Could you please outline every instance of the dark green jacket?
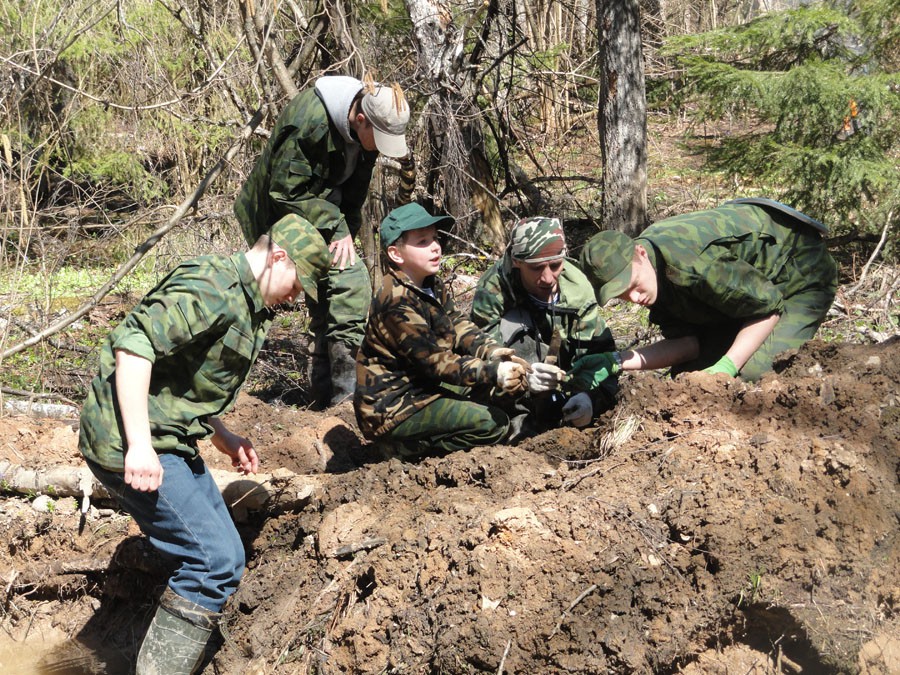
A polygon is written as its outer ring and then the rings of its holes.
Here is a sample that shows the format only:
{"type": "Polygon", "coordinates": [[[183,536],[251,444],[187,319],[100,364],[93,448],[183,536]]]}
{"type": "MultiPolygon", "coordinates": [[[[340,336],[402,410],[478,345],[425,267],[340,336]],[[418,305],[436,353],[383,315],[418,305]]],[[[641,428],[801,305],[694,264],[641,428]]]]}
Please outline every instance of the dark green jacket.
{"type": "Polygon", "coordinates": [[[85,457],[112,471],[122,471],[124,467],[125,439],[115,384],[115,351],[120,349],[149,360],[153,363],[149,392],[149,416],[153,447],[158,453],[171,452],[190,458],[197,455],[197,441],[213,434],[207,420],[231,409],[266,337],[272,314],[265,306],[260,290],[244,254],[230,256],[205,256],[183,263],[159,283],[108,337],[101,350],[99,373],[93,380],[81,414],[79,448],[85,457]]]}
{"type": "Polygon", "coordinates": [[[279,219],[290,212],[302,216],[318,229],[327,243],[358,232],[362,222],[361,209],[366,197],[377,153],[361,151],[354,172],[341,184],[345,168],[344,152],[345,141],[329,119],[325,106],[314,89],[310,87],[293,98],[278,118],[267,145],[243,186],[234,206],[234,211],[250,246],[279,219]]]}
{"type": "Polygon", "coordinates": [[[739,322],[784,312],[784,300],[812,288],[833,288],[836,282],[834,264],[818,231],[776,210],[753,205],[728,204],[715,209],[682,215],[657,222],[646,229],[635,240],[648,249],[657,272],[660,293],[650,312],[649,321],[660,326],[665,337],[679,337],[696,333],[697,327],[739,322]]]}
{"type": "MultiPolygon", "coordinates": [[[[544,349],[549,345],[554,327],[558,327],[561,340],[558,364],[563,370],[569,370],[575,358],[590,353],[615,351],[613,336],[601,316],[592,285],[574,260],[567,259],[558,280],[560,292],[559,301],[551,311],[534,303],[522,285],[518,271],[507,254],[484,273],[478,282],[471,310],[472,321],[500,343],[505,343],[501,331],[501,318],[518,306],[527,317],[538,335],[544,349]]],[[[614,400],[618,387],[617,378],[611,378],[595,394],[602,398],[604,406],[609,406],[614,400]]],[[[537,355],[543,359],[545,352],[537,355]]],[[[578,393],[567,390],[567,394],[578,393]]]]}
{"type": "Polygon", "coordinates": [[[440,384],[468,387],[495,384],[498,364],[489,360],[491,353],[500,346],[457,310],[443,283],[436,277],[430,277],[434,297],[416,287],[402,271],[392,269],[384,278],[382,286],[371,307],[364,339],[357,355],[357,385],[354,402],[356,417],[364,436],[371,440],[380,437],[441,396],[440,384]]]}

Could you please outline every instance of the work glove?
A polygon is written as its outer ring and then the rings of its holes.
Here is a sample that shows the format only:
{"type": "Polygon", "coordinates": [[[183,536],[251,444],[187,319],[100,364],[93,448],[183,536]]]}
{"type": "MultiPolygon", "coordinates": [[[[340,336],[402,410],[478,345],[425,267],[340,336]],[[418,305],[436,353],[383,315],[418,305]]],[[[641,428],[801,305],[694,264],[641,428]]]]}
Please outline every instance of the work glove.
{"type": "Polygon", "coordinates": [[[563,421],[575,427],[579,428],[584,427],[589,425],[593,416],[593,407],[590,395],[585,392],[580,392],[568,400],[562,409],[562,416],[563,421]]]}
{"type": "Polygon", "coordinates": [[[739,371],[731,359],[726,355],[719,359],[716,363],[704,370],[704,372],[714,374],[721,373],[725,373],[732,377],[738,376],[739,371]]]}
{"type": "Polygon", "coordinates": [[[496,384],[504,393],[513,395],[524,392],[526,388],[526,370],[521,364],[515,361],[501,361],[497,368],[497,377],[496,384]]]}
{"type": "Polygon", "coordinates": [[[525,371],[530,371],[531,366],[528,361],[518,356],[517,355],[514,349],[506,347],[499,347],[490,352],[489,359],[492,361],[509,361],[520,364],[525,371]]]}
{"type": "Polygon", "coordinates": [[[571,385],[577,390],[588,391],[596,388],[612,375],[619,373],[621,368],[612,353],[601,353],[597,354],[588,354],[575,359],[569,372],[571,385]]]}
{"type": "Polygon", "coordinates": [[[538,362],[531,365],[531,369],[527,376],[527,382],[528,388],[531,393],[541,393],[557,389],[565,374],[563,370],[553,365],[538,362]]]}

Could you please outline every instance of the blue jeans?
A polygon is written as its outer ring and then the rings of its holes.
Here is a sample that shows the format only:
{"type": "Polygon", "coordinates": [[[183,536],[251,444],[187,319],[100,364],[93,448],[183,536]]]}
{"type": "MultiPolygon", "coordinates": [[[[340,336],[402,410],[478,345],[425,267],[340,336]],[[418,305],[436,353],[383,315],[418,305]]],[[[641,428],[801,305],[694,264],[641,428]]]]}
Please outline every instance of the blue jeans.
{"type": "Polygon", "coordinates": [[[163,481],[159,489],[153,492],[139,492],[124,483],[124,473],[111,472],[87,460],[88,466],[97,478],[132,517],[156,549],[178,566],[167,584],[178,596],[213,612],[220,612],[226,600],[236,589],[244,570],[245,556],[242,542],[219,490],[200,457],[190,460],[168,453],[158,455],[164,471],[163,481]]]}

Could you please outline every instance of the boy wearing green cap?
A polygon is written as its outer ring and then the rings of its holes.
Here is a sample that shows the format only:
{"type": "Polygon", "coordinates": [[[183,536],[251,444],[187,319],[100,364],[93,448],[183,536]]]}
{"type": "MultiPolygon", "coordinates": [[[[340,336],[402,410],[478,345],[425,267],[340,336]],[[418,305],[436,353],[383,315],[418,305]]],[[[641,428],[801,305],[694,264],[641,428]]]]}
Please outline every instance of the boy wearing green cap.
{"type": "Polygon", "coordinates": [[[582,267],[594,284],[601,305],[615,297],[650,308],[649,321],[659,326],[665,339],[641,349],[588,356],[583,364],[600,378],[620,370],[641,370],[674,366],[672,371],[703,370],[754,381],[771,369],[775,354],[798,346],[812,338],[833,302],[837,286],[837,266],[828,252],[822,234],[828,231],[823,224],[785,205],[769,199],[750,198],[731,201],[715,209],[676,216],[651,225],[633,240],[619,231],[603,231],[591,239],[582,251],[582,267]]]}
{"type": "Polygon", "coordinates": [[[520,437],[558,426],[561,422],[578,427],[588,426],[595,416],[614,405],[618,378],[612,377],[594,387],[576,377],[566,376],[574,360],[589,353],[605,352],[615,348],[613,337],[601,316],[591,284],[574,261],[568,258],[564,231],[559,218],[533,217],[518,221],[510,232],[510,239],[503,257],[483,274],[477,286],[471,310],[471,319],[501,344],[515,349],[516,353],[532,365],[527,378],[529,394],[516,402],[525,417],[513,421],[521,424],[520,437]]]}
{"type": "Polygon", "coordinates": [[[432,216],[416,202],[395,209],[381,222],[381,243],[391,266],[370,311],[365,336],[357,357],[357,387],[353,405],[360,428],[367,440],[387,442],[401,454],[411,456],[436,451],[441,453],[501,442],[507,435],[510,420],[501,409],[488,403],[494,387],[513,397],[525,390],[526,364],[513,356],[513,350],[502,347],[461,314],[438,276],[441,257],[438,228],[448,227],[454,222],[450,216],[432,216]]]}
{"type": "Polygon", "coordinates": [[[222,497],[198,452],[197,441],[208,438],[243,473],[256,473],[259,458],[250,441],[228,430],[219,417],[231,409],[268,332],[276,305],[294,301],[302,290],[315,298],[318,281],[327,273],[331,260],[325,241],[312,225],[295,214],[282,218],[245,253],[202,256],[181,264],[155,287],[109,336],[101,351],[99,373],[93,380],[81,415],[79,447],[91,471],[132,517],[157,550],[172,561],[175,568],[137,656],[136,673],[191,674],[203,656],[205,645],[227,598],[235,591],[244,569],[244,548],[222,497]]]}

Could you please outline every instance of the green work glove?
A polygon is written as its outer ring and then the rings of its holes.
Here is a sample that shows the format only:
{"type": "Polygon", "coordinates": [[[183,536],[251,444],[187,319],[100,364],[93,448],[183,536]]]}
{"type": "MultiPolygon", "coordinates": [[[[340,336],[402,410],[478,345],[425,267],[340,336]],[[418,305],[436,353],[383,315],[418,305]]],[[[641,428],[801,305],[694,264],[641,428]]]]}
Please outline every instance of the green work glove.
{"type": "Polygon", "coordinates": [[[722,357],[714,364],[704,370],[704,372],[714,374],[721,373],[725,373],[732,377],[738,376],[739,371],[731,359],[727,355],[722,357]]]}
{"type": "Polygon", "coordinates": [[[572,368],[569,372],[570,382],[574,389],[581,391],[590,391],[596,388],[612,375],[617,374],[622,369],[612,353],[600,353],[598,354],[588,354],[575,359],[572,364],[572,368]]]}

